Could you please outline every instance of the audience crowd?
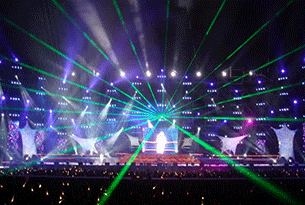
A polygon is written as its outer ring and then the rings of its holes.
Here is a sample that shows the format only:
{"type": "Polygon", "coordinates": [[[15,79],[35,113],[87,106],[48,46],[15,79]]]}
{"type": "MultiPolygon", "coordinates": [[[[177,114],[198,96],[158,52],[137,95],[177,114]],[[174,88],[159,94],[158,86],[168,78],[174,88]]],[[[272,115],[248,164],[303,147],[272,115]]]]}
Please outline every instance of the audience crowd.
{"type": "MultiPolygon", "coordinates": [[[[0,204],[42,204],[47,205],[52,204],[99,204],[102,198],[111,194],[106,204],[201,204],[285,204],[289,203],[268,190],[268,188],[261,187],[256,181],[245,176],[238,171],[233,167],[215,167],[195,166],[191,167],[157,166],[131,166],[117,186],[112,194],[108,192],[109,187],[120,172],[124,166],[114,165],[97,166],[83,165],[37,165],[30,167],[18,167],[2,168],[0,171],[0,204]]],[[[246,167],[247,171],[253,173],[260,178],[261,182],[265,181],[289,194],[293,203],[301,203],[304,195],[305,183],[305,167],[294,165],[284,166],[246,167]]]]}

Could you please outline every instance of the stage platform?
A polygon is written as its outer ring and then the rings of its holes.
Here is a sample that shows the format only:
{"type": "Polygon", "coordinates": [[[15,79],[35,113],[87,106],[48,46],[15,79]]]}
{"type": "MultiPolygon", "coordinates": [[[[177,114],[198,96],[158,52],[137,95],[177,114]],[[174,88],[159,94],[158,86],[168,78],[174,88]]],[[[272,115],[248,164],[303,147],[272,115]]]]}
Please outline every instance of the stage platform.
{"type": "MultiPolygon", "coordinates": [[[[201,153],[183,154],[148,154],[140,153],[135,158],[132,163],[137,166],[149,165],[154,166],[160,165],[171,166],[205,166],[210,165],[219,166],[223,166],[227,164],[222,158],[226,157],[227,158],[234,161],[236,164],[245,165],[252,165],[277,164],[278,159],[279,155],[250,155],[246,156],[242,155],[228,155],[216,156],[218,155],[205,156],[201,153]]],[[[11,164],[25,164],[30,162],[34,162],[36,164],[56,164],[54,165],[62,164],[66,164],[99,165],[103,165],[107,164],[114,165],[124,165],[128,163],[133,154],[129,153],[117,153],[112,157],[101,156],[96,154],[92,155],[59,154],[46,155],[40,154],[31,158],[31,159],[15,161],[3,161],[2,164],[4,166],[8,166],[11,164]]]]}

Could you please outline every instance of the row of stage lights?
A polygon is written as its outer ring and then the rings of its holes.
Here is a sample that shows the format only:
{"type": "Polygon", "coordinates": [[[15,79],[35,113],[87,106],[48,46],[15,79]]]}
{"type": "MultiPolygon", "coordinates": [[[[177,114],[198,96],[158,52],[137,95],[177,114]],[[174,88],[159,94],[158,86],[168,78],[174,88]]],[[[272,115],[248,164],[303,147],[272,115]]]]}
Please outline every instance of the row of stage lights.
{"type": "MultiPolygon", "coordinates": [[[[174,77],[178,76],[179,72],[175,70],[171,70],[173,71],[170,71],[170,76],[174,78],[174,77]]],[[[145,73],[146,77],[151,78],[153,74],[152,71],[148,70],[145,73]]],[[[226,70],[225,70],[221,72],[221,76],[223,77],[227,77],[229,72],[226,70]]],[[[203,76],[201,75],[203,75],[201,71],[198,71],[194,74],[199,78],[203,76]]],[[[125,78],[126,74],[124,71],[120,70],[120,76],[125,78]]],[[[256,73],[252,70],[248,72],[249,76],[252,76],[256,73]]],[[[100,75],[100,72],[98,72],[94,71],[94,75],[97,77],[101,76],[100,75]]],[[[165,77],[167,76],[163,75],[164,69],[161,69],[161,73],[160,77],[165,77]]],[[[285,74],[286,73],[285,69],[281,69],[280,72],[281,74],[285,74]]],[[[72,77],[76,76],[76,74],[74,70],[71,74],[72,77]]],[[[260,80],[258,80],[258,84],[260,84],[263,82],[260,80]]],[[[186,75],[183,77],[186,79],[188,79],[188,76],[186,75]]],[[[63,82],[65,85],[65,80],[63,82]]],[[[138,79],[138,76],[137,77],[138,79]]]]}
{"type": "MultiPolygon", "coordinates": [[[[178,74],[179,73],[175,70],[172,70],[170,73],[171,77],[176,77],[178,74]]],[[[146,74],[147,77],[151,77],[152,76],[152,72],[149,70],[147,70],[145,74],[146,74]]],[[[224,70],[224,71],[221,72],[222,77],[226,77],[228,74],[228,72],[224,70]]],[[[126,74],[125,72],[121,70],[120,72],[120,76],[125,78],[126,74]]],[[[199,71],[197,71],[196,74],[197,77],[202,77],[202,73],[199,71]]],[[[100,73],[94,71],[95,76],[99,77],[100,75],[100,73]]],[[[254,71],[249,71],[249,76],[252,76],[254,73],[254,71]]],[[[283,74],[287,72],[283,69],[281,69],[280,72],[281,73],[283,74]]],[[[70,74],[74,77],[77,74],[74,71],[70,74]]],[[[19,59],[16,57],[14,58],[15,62],[19,62],[19,59]]],[[[161,69],[161,73],[165,72],[164,71],[164,69],[161,69]]],[[[188,77],[189,76],[185,76],[186,80],[188,77]]],[[[0,63],[2,63],[2,60],[0,60],[0,63]]]]}

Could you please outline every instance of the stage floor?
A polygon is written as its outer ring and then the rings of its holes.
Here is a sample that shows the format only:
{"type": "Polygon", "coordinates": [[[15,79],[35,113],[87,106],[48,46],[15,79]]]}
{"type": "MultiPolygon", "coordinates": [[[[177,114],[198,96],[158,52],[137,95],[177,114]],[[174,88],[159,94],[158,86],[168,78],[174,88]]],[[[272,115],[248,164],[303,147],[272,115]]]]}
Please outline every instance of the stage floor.
{"type": "MultiPolygon", "coordinates": [[[[261,166],[268,165],[277,165],[278,155],[251,155],[245,156],[241,155],[205,156],[201,154],[191,153],[193,154],[145,154],[141,153],[135,157],[132,163],[138,166],[148,165],[155,166],[159,165],[170,166],[227,166],[227,164],[222,158],[226,157],[226,158],[234,161],[238,165],[244,165],[242,166],[251,165],[261,166]]],[[[12,164],[23,164],[32,163],[36,164],[57,165],[102,165],[108,164],[109,165],[124,165],[128,163],[133,154],[129,153],[116,153],[114,157],[98,155],[84,155],[66,154],[38,155],[26,161],[22,160],[18,161],[3,161],[2,164],[4,166],[9,166],[12,164]]]]}

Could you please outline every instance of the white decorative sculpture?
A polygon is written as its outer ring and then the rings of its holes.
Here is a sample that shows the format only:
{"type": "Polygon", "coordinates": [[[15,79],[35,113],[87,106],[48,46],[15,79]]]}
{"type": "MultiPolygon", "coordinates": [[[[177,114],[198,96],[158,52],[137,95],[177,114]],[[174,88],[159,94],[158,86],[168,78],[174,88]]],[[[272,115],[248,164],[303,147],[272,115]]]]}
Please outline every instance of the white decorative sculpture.
{"type": "Polygon", "coordinates": [[[131,147],[139,147],[140,146],[139,141],[140,140],[136,137],[134,137],[126,133],[126,134],[130,141],[131,147]]]}
{"type": "Polygon", "coordinates": [[[35,134],[36,130],[30,128],[28,121],[27,119],[25,127],[22,129],[20,129],[21,137],[22,135],[23,152],[23,156],[27,155],[31,157],[32,156],[37,154],[37,152],[35,142],[35,134]]]}
{"type": "Polygon", "coordinates": [[[219,136],[217,136],[222,142],[221,152],[223,153],[230,150],[231,151],[232,151],[234,155],[236,153],[236,149],[239,142],[248,136],[246,135],[245,135],[238,137],[230,138],[219,136]]]}
{"type": "Polygon", "coordinates": [[[279,145],[279,158],[284,157],[287,161],[290,157],[294,159],[293,144],[294,137],[297,130],[290,130],[285,123],[284,126],[282,128],[278,129],[272,127],[277,136],[279,145]]]}
{"type": "Polygon", "coordinates": [[[97,142],[98,138],[81,138],[73,134],[71,135],[70,136],[70,137],[77,141],[81,147],[83,151],[83,153],[85,153],[90,152],[90,154],[97,153],[98,153],[95,147],[95,143],[97,142]]]}
{"type": "Polygon", "coordinates": [[[183,148],[187,147],[191,147],[192,145],[193,139],[188,137],[189,138],[184,138],[183,140],[183,144],[180,146],[183,148]]]}

